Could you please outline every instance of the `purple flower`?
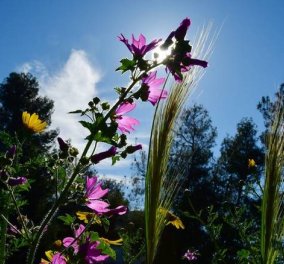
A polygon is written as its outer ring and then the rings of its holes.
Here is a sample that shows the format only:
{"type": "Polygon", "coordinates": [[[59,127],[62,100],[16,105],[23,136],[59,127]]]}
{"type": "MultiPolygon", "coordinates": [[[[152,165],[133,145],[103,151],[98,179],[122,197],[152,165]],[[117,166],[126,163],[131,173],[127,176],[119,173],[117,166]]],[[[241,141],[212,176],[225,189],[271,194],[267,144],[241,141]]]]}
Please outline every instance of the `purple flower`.
{"type": "Polygon", "coordinates": [[[182,77],[182,73],[186,72],[190,70],[192,66],[200,66],[204,68],[205,68],[208,66],[208,62],[207,62],[203,60],[195,59],[191,58],[191,54],[190,53],[186,53],[184,57],[183,57],[181,61],[171,61],[167,63],[166,67],[166,71],[170,71],[174,78],[177,82],[181,82],[183,78],[182,77]]]}
{"type": "Polygon", "coordinates": [[[113,146],[108,150],[97,154],[96,154],[92,156],[91,156],[90,160],[91,158],[92,163],[96,164],[100,162],[102,160],[107,158],[112,157],[117,153],[117,148],[113,146]]]}
{"type": "Polygon", "coordinates": [[[125,116],[123,115],[133,110],[136,106],[136,104],[134,103],[124,102],[126,103],[122,103],[117,109],[115,113],[116,115],[116,117],[115,117],[118,124],[118,129],[123,133],[130,133],[130,131],[134,130],[133,125],[138,125],[139,123],[140,122],[136,119],[131,117],[125,116]]]}
{"type": "Polygon", "coordinates": [[[20,177],[14,178],[10,177],[8,181],[8,184],[11,186],[15,186],[25,184],[27,182],[27,178],[25,177],[20,177]]]}
{"type": "Polygon", "coordinates": [[[193,251],[187,250],[188,251],[184,254],[183,258],[187,259],[188,261],[197,260],[198,253],[197,251],[193,251]]]}
{"type": "Polygon", "coordinates": [[[104,190],[101,188],[102,182],[97,182],[97,178],[96,176],[94,177],[87,177],[86,186],[86,198],[87,202],[86,205],[97,213],[100,214],[105,212],[108,211],[109,204],[99,199],[103,197],[107,194],[109,190],[108,189],[104,189],[104,190]]]}
{"type": "Polygon", "coordinates": [[[135,39],[133,33],[132,36],[132,44],[129,44],[129,43],[128,39],[125,38],[123,34],[122,33],[119,37],[118,35],[119,40],[123,42],[127,47],[131,53],[135,56],[140,57],[142,58],[145,54],[156,47],[161,40],[162,39],[157,40],[153,40],[152,42],[147,45],[146,44],[146,38],[141,33],[138,40],[135,39]]]}
{"type": "Polygon", "coordinates": [[[157,79],[156,77],[157,71],[153,71],[155,72],[150,72],[148,76],[144,77],[142,80],[142,85],[146,85],[148,88],[149,95],[148,96],[148,101],[153,105],[155,105],[159,100],[160,99],[165,99],[167,96],[167,91],[165,90],[160,89],[160,86],[164,83],[165,79],[166,78],[161,78],[157,79]]]}
{"type": "Polygon", "coordinates": [[[79,250],[79,246],[78,241],[75,241],[75,239],[79,237],[84,231],[85,230],[85,226],[81,224],[80,224],[79,228],[74,230],[74,237],[67,237],[63,239],[63,244],[65,248],[66,246],[66,248],[70,246],[73,247],[75,255],[76,254],[77,254],[79,250]]]}
{"type": "Polygon", "coordinates": [[[101,252],[97,247],[100,243],[99,241],[91,242],[87,239],[86,243],[80,246],[79,253],[80,253],[84,256],[85,256],[84,258],[87,264],[91,264],[100,263],[104,261],[110,257],[107,255],[102,255],[101,252]]]}
{"type": "Polygon", "coordinates": [[[66,259],[64,256],[59,253],[57,253],[53,255],[51,264],[67,264],[66,259]]]}
{"type": "Polygon", "coordinates": [[[118,214],[121,215],[126,213],[128,209],[124,206],[119,206],[113,209],[109,209],[110,204],[104,201],[100,200],[102,198],[108,193],[109,189],[102,189],[101,186],[102,182],[97,182],[97,178],[96,176],[94,177],[87,177],[86,188],[86,192],[85,196],[87,201],[86,206],[93,210],[96,213],[100,215],[105,215],[110,216],[114,214],[118,214]]]}

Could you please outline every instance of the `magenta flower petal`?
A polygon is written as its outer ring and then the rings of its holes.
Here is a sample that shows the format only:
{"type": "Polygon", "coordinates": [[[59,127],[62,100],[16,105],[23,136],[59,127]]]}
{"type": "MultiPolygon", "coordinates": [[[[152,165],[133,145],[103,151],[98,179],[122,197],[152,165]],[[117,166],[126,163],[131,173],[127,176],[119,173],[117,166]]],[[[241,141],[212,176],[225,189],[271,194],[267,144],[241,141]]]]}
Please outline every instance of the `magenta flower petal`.
{"type": "Polygon", "coordinates": [[[116,115],[122,115],[131,111],[137,106],[135,105],[137,104],[133,103],[126,102],[121,104],[120,105],[117,109],[116,111],[116,115]]]}
{"type": "Polygon", "coordinates": [[[134,109],[136,106],[136,104],[134,103],[124,102],[126,103],[123,103],[117,108],[116,113],[116,121],[118,125],[118,129],[123,133],[130,133],[130,131],[134,130],[133,126],[139,124],[139,122],[137,119],[130,117],[122,115],[126,113],[127,113],[134,109]]]}
{"type": "Polygon", "coordinates": [[[133,35],[132,36],[132,44],[129,44],[129,43],[128,39],[125,38],[123,34],[122,33],[119,37],[118,35],[119,40],[123,42],[134,56],[138,57],[142,57],[148,52],[156,47],[161,40],[154,40],[150,43],[147,46],[146,43],[146,38],[141,34],[140,33],[139,38],[137,41],[133,35]]]}
{"type": "Polygon", "coordinates": [[[74,253],[77,254],[79,250],[79,246],[76,240],[74,243],[75,238],[71,237],[65,237],[62,242],[63,242],[63,246],[67,248],[68,247],[70,246],[74,249],[74,253]]]}
{"type": "Polygon", "coordinates": [[[97,213],[99,214],[104,213],[109,211],[108,206],[109,208],[109,204],[106,202],[99,200],[91,200],[86,203],[87,207],[88,207],[93,210],[97,213]]]}
{"type": "Polygon", "coordinates": [[[102,183],[100,183],[97,185],[92,189],[88,192],[87,193],[87,199],[90,200],[94,200],[99,199],[103,197],[108,193],[109,189],[102,189],[101,186],[102,183]]]}
{"type": "Polygon", "coordinates": [[[165,78],[156,78],[157,71],[153,71],[155,72],[150,72],[148,76],[143,78],[142,81],[142,85],[146,85],[148,88],[149,95],[148,96],[148,101],[151,102],[152,105],[155,105],[158,101],[160,99],[165,99],[167,96],[167,91],[160,89],[160,85],[161,87],[165,81],[165,78]]]}
{"type": "Polygon", "coordinates": [[[97,182],[97,178],[96,176],[92,177],[87,176],[86,181],[86,185],[87,193],[95,186],[97,182]]]}
{"type": "Polygon", "coordinates": [[[59,253],[55,253],[57,254],[53,255],[51,264],[52,263],[53,264],[67,264],[66,259],[64,256],[59,253]]]}
{"type": "Polygon", "coordinates": [[[82,244],[81,250],[80,250],[83,255],[85,255],[85,260],[87,264],[92,264],[104,262],[105,260],[109,258],[109,256],[107,255],[102,255],[100,250],[96,248],[99,244],[99,241],[93,242],[91,242],[87,241],[83,246],[82,244]]]}
{"type": "Polygon", "coordinates": [[[85,226],[81,224],[80,224],[79,228],[77,230],[76,229],[74,233],[75,237],[79,237],[85,230],[85,226]]]}
{"type": "Polygon", "coordinates": [[[140,122],[136,119],[131,117],[125,116],[121,116],[120,118],[116,119],[116,120],[118,124],[118,129],[123,133],[129,133],[134,130],[133,126],[136,125],[138,125],[140,122]]]}
{"type": "Polygon", "coordinates": [[[96,200],[101,198],[107,194],[109,190],[110,189],[104,189],[104,191],[101,187],[102,182],[97,183],[97,177],[87,177],[86,192],[86,198],[89,202],[91,200],[96,200]]]}

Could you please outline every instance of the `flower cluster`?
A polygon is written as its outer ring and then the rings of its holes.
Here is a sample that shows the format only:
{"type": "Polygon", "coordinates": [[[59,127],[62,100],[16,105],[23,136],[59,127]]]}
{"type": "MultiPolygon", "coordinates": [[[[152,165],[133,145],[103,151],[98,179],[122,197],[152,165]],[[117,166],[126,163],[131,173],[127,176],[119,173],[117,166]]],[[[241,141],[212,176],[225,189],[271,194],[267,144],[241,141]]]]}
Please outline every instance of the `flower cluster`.
{"type": "MultiPolygon", "coordinates": [[[[141,144],[132,145],[128,143],[127,136],[141,123],[129,113],[135,109],[139,101],[148,102],[155,107],[162,100],[167,99],[168,93],[165,89],[166,79],[158,76],[157,68],[162,67],[173,76],[176,81],[180,82],[183,78],[183,73],[189,71],[192,66],[207,67],[207,62],[192,57],[191,52],[192,47],[185,37],[191,21],[186,17],[177,29],[171,32],[167,39],[162,44],[162,39],[154,39],[148,45],[144,35],[140,34],[137,40],[133,34],[131,42],[122,34],[118,37],[121,42],[125,44],[131,55],[130,59],[126,58],[121,60],[117,71],[130,73],[130,82],[128,86],[115,88],[118,98],[113,106],[97,97],[91,99],[86,109],[70,112],[81,116],[80,124],[90,132],[85,139],[87,143],[80,157],[79,151],[68,142],[58,136],[59,151],[50,157],[50,170],[54,175],[50,180],[55,185],[53,198],[54,202],[53,206],[43,218],[40,226],[29,228],[24,216],[19,213],[24,228],[23,232],[11,224],[11,231],[24,236],[31,247],[27,257],[27,263],[33,263],[40,240],[62,204],[67,203],[72,199],[83,203],[77,205],[88,208],[86,212],[77,211],[77,219],[69,215],[66,219],[61,217],[66,223],[72,227],[74,234],[54,243],[55,249],[46,252],[46,258],[42,259],[41,263],[63,264],[70,263],[85,263],[90,264],[103,262],[110,257],[115,258],[115,253],[109,245],[120,245],[123,240],[119,239],[113,241],[99,236],[93,229],[94,224],[103,225],[108,222],[109,218],[114,215],[124,215],[128,209],[123,205],[112,208],[109,202],[104,199],[110,190],[104,189],[96,176],[86,176],[86,182],[84,187],[84,173],[90,166],[94,166],[106,159],[112,159],[112,164],[143,148],[141,144]],[[160,62],[147,59],[147,55],[150,51],[154,51],[160,45],[161,49],[169,50],[169,56],[160,62]],[[99,144],[105,151],[96,151],[99,144]],[[79,219],[87,225],[78,224],[79,219]]],[[[16,157],[16,146],[12,146],[0,161],[0,180],[4,183],[14,200],[13,192],[17,186],[27,183],[27,177],[17,175],[11,168],[16,157]]],[[[24,111],[22,115],[22,121],[25,128],[32,134],[43,132],[48,124],[40,119],[38,114],[24,111]]],[[[171,224],[178,228],[184,228],[182,221],[171,212],[161,209],[160,213],[164,214],[165,224],[171,224]]],[[[194,260],[194,253],[190,258],[190,252],[186,252],[185,258],[194,260]]]]}

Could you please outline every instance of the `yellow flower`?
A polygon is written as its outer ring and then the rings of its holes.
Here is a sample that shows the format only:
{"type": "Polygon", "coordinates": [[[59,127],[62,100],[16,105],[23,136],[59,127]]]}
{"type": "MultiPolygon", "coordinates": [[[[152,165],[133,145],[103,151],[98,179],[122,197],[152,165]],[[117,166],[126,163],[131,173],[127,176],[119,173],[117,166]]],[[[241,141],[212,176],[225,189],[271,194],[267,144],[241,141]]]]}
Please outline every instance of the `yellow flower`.
{"type": "Polygon", "coordinates": [[[99,217],[96,214],[88,212],[83,212],[79,211],[77,212],[76,213],[76,214],[79,220],[85,221],[83,222],[88,224],[89,220],[91,220],[91,218],[93,223],[101,225],[101,221],[99,217]]]}
{"type": "Polygon", "coordinates": [[[101,237],[100,239],[106,243],[110,245],[115,245],[119,246],[122,245],[123,239],[122,238],[115,240],[111,240],[101,237]]]}
{"type": "Polygon", "coordinates": [[[40,264],[47,264],[51,263],[53,257],[53,253],[50,249],[49,251],[46,251],[45,254],[48,259],[48,261],[42,258],[40,264]]]}
{"type": "Polygon", "coordinates": [[[256,167],[256,163],[254,159],[248,159],[248,167],[251,168],[256,167]]]}
{"type": "Polygon", "coordinates": [[[34,113],[31,115],[27,112],[26,111],[22,113],[22,121],[25,126],[29,129],[33,131],[34,133],[38,133],[43,131],[46,128],[47,124],[47,123],[40,120],[38,115],[35,113],[34,113]]]}
{"type": "Polygon", "coordinates": [[[180,218],[164,208],[159,208],[159,212],[165,217],[166,225],[172,224],[174,226],[178,229],[183,229],[185,228],[180,218]]]}

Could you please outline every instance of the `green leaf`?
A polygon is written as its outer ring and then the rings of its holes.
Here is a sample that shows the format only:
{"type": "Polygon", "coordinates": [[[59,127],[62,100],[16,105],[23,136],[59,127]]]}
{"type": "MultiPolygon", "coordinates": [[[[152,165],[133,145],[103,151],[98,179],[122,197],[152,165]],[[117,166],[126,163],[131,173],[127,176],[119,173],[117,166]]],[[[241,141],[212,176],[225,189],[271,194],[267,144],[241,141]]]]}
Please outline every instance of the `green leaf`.
{"type": "Polygon", "coordinates": [[[91,231],[90,233],[90,237],[91,241],[97,241],[99,238],[99,236],[97,232],[95,232],[91,231]]]}
{"type": "Polygon", "coordinates": [[[62,221],[63,221],[64,225],[68,225],[68,226],[72,224],[75,220],[75,217],[70,216],[72,215],[66,214],[64,215],[66,216],[59,216],[58,219],[62,221]]]}
{"type": "Polygon", "coordinates": [[[97,246],[98,247],[96,248],[101,250],[103,254],[109,255],[111,258],[115,260],[116,259],[116,255],[115,251],[111,248],[109,244],[108,244],[102,240],[100,240],[100,244],[97,246]]]}
{"type": "Polygon", "coordinates": [[[120,156],[113,156],[112,159],[112,165],[113,165],[118,161],[120,160],[120,156]]]}
{"type": "Polygon", "coordinates": [[[126,58],[124,59],[123,59],[119,62],[121,62],[121,66],[116,69],[116,71],[121,70],[122,72],[123,73],[129,70],[132,71],[133,71],[136,63],[135,60],[130,60],[126,58]]]}

